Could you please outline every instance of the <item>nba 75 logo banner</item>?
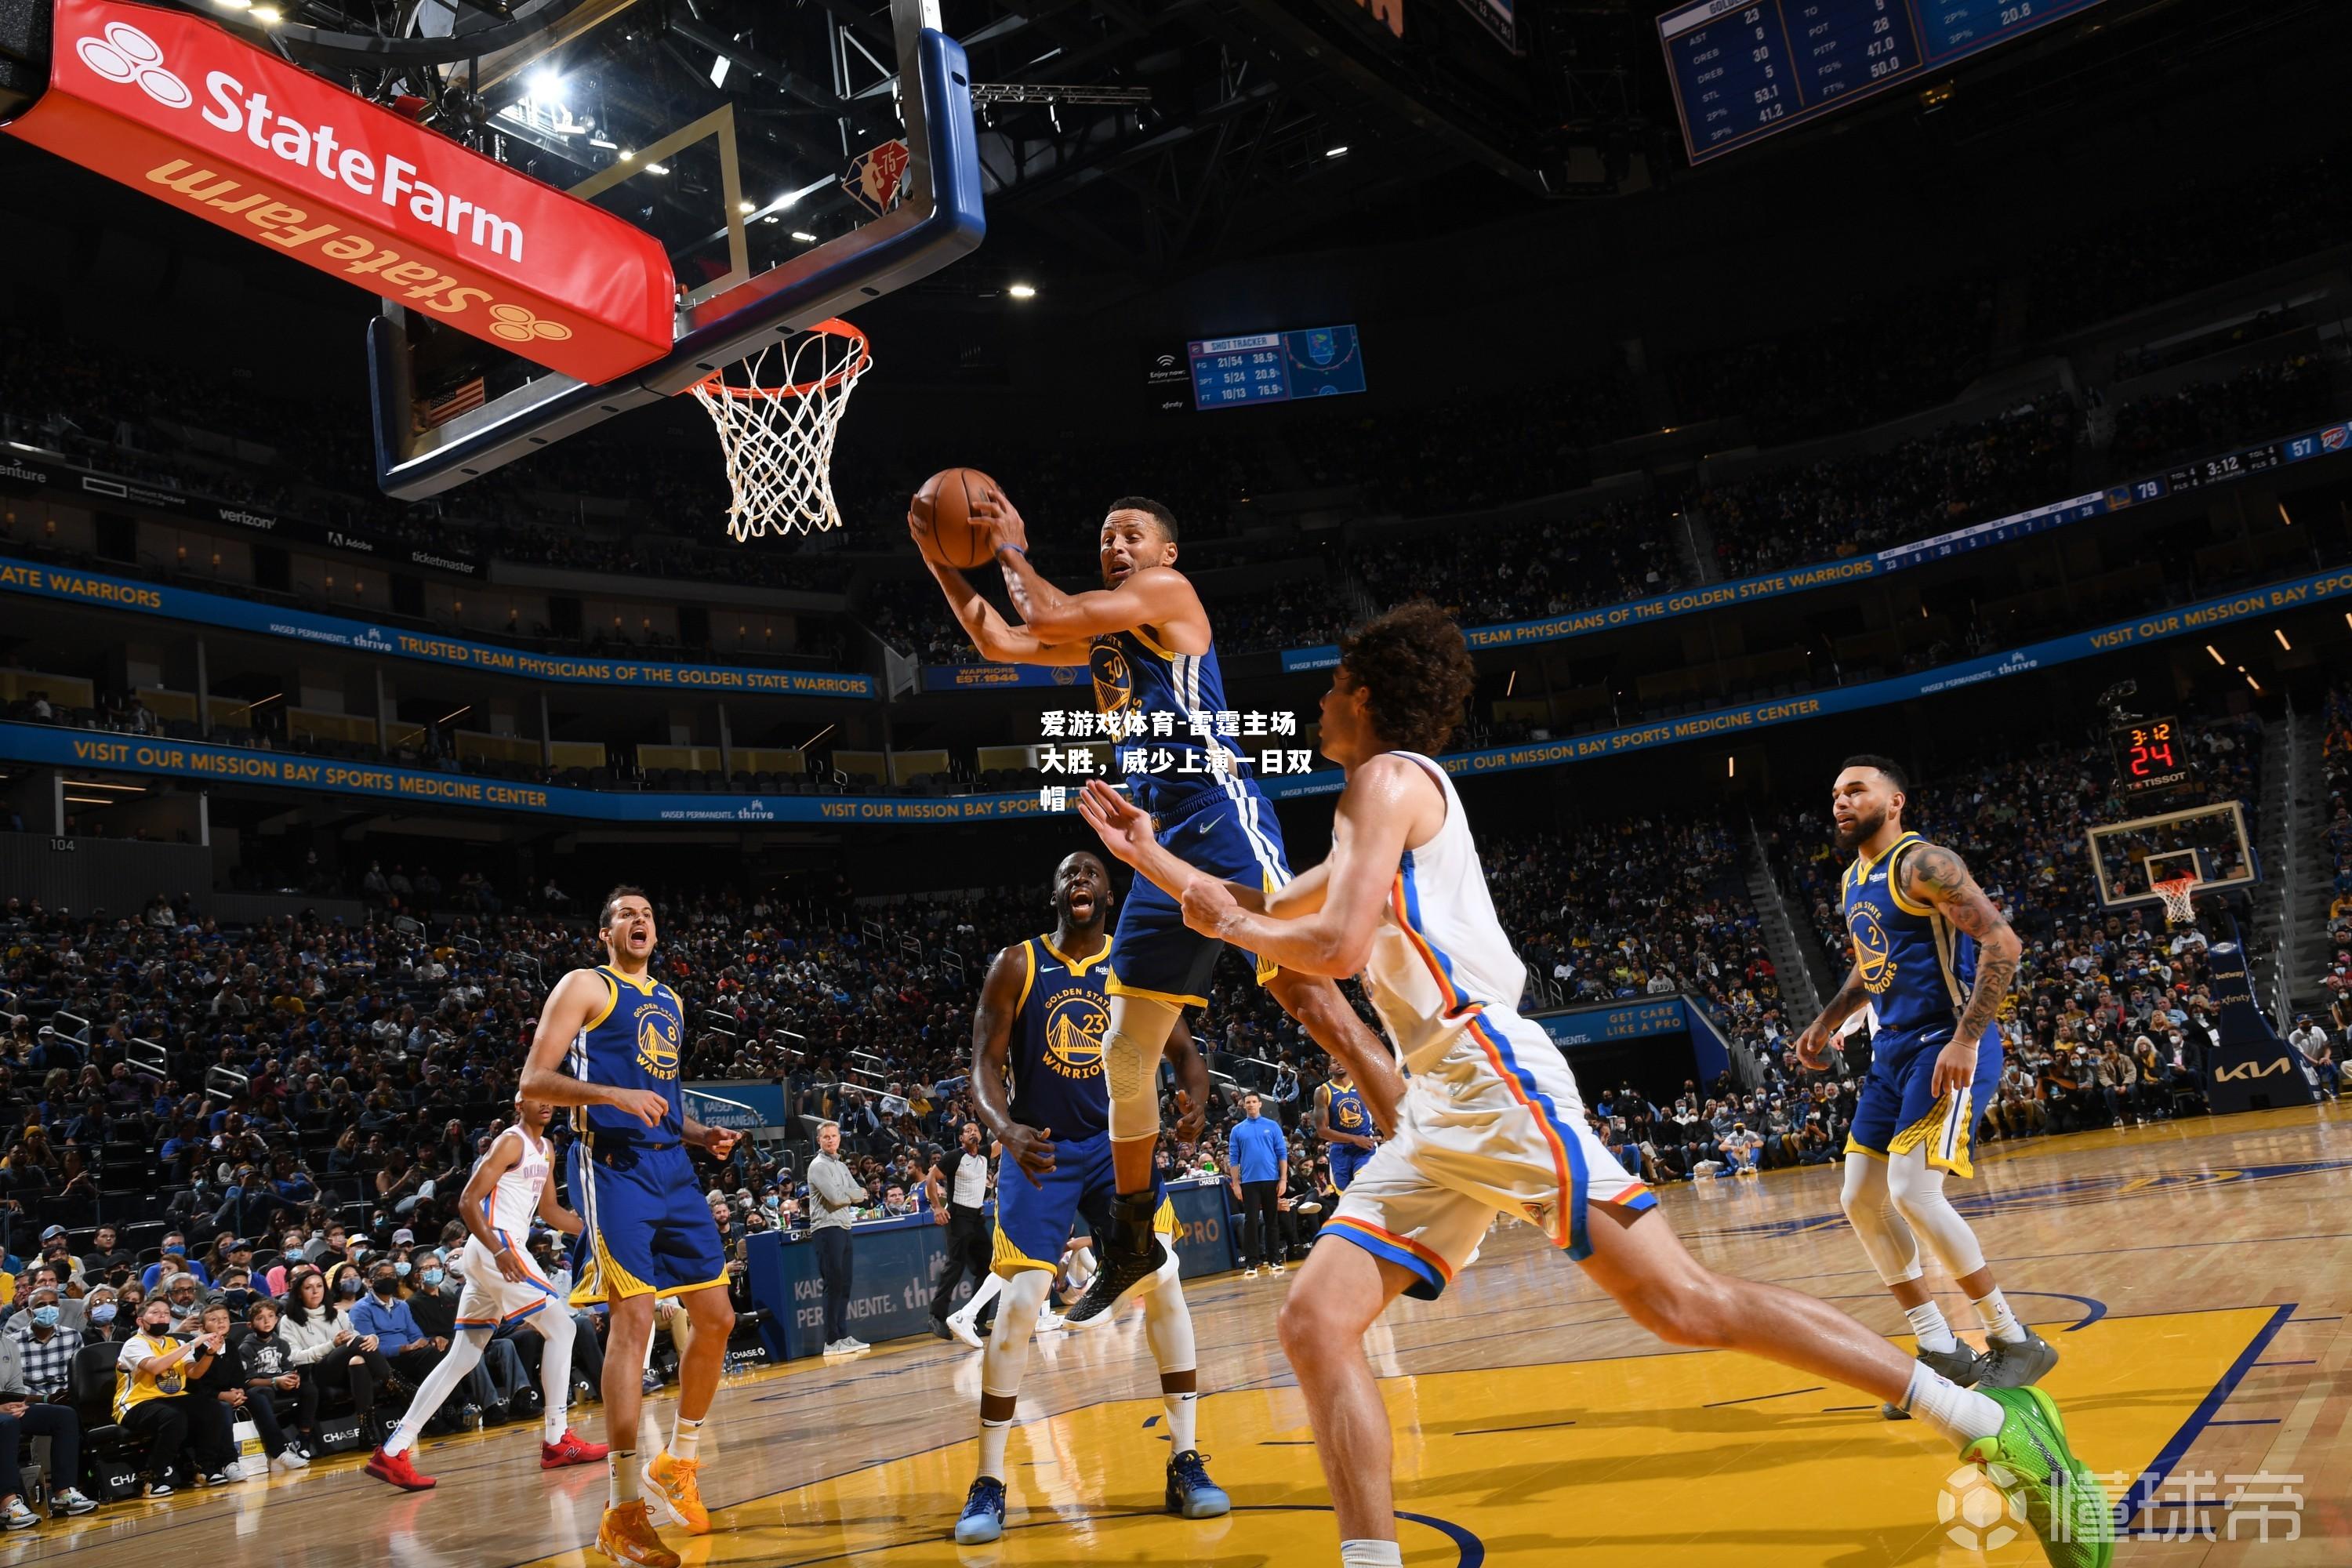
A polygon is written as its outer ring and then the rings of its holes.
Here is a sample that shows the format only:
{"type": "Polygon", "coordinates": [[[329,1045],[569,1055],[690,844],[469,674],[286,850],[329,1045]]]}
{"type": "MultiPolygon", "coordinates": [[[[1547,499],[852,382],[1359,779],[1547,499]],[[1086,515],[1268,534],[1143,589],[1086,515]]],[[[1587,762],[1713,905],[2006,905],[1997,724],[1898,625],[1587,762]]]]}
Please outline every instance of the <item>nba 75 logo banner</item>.
{"type": "Polygon", "coordinates": [[[253,47],[215,24],[183,13],[108,0],[58,0],[48,89],[6,132],[169,204],[551,368],[593,384],[607,380],[666,353],[672,344],[674,277],[654,237],[253,47]]]}

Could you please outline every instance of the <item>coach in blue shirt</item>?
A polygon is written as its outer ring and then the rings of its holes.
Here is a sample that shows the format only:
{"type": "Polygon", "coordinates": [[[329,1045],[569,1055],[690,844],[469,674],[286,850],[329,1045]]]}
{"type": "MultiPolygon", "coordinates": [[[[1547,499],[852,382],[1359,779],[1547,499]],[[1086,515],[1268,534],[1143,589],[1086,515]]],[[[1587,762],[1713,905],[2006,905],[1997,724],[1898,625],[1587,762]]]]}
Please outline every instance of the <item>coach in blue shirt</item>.
{"type": "Polygon", "coordinates": [[[399,1276],[394,1261],[384,1259],[370,1271],[368,1294],[349,1310],[352,1331],[360,1337],[375,1336],[379,1352],[390,1362],[398,1376],[412,1386],[419,1386],[450,1346],[447,1338],[427,1338],[406,1301],[399,1296],[399,1276]]]}
{"type": "Polygon", "coordinates": [[[1262,1097],[1253,1092],[1244,1098],[1244,1119],[1232,1129],[1227,1140],[1232,1191],[1241,1208],[1239,1247],[1246,1279],[1255,1279],[1262,1265],[1269,1265],[1274,1274],[1283,1273],[1277,1202],[1286,1187],[1287,1143],[1279,1124],[1264,1117],[1262,1097]]]}

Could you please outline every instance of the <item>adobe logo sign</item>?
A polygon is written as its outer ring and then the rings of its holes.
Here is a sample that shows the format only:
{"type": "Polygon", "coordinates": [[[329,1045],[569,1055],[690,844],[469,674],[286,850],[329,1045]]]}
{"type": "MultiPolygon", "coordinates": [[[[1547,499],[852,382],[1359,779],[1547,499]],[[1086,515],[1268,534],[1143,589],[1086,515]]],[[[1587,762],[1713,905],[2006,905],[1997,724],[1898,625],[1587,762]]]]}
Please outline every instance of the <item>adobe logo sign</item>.
{"type": "Polygon", "coordinates": [[[163,68],[163,50],[145,34],[124,21],[108,24],[103,37],[84,37],[76,44],[77,53],[92,72],[110,81],[133,83],[165,108],[185,109],[194,103],[194,95],[180,79],[163,68]]]}
{"type": "Polygon", "coordinates": [[[672,347],[675,278],[655,237],[320,79],[196,16],[113,0],[57,0],[50,80],[45,93],[5,131],[261,245],[588,384],[604,383],[651,362],[672,347]]]}

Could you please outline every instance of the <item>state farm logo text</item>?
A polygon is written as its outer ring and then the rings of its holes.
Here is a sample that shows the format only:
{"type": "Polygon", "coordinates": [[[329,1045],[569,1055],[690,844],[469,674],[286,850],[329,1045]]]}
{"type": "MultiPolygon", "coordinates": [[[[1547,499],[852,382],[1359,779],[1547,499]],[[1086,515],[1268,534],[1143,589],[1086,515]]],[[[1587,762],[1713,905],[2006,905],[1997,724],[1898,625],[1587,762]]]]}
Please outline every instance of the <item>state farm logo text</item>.
{"type": "MultiPolygon", "coordinates": [[[[524,258],[525,235],[520,226],[457,193],[446,193],[419,175],[419,165],[389,153],[379,160],[368,152],[343,145],[335,124],[311,126],[273,107],[267,92],[252,92],[226,70],[206,74],[204,84],[210,105],[200,113],[204,122],[230,136],[241,134],[255,147],[390,208],[404,207],[411,219],[443,230],[457,241],[519,263],[524,258]]],[[[79,39],[76,52],[93,73],[112,82],[135,84],[157,103],[175,110],[191,107],[195,100],[183,80],[165,68],[163,51],[143,31],[120,21],[108,23],[102,36],[79,39]]]]}

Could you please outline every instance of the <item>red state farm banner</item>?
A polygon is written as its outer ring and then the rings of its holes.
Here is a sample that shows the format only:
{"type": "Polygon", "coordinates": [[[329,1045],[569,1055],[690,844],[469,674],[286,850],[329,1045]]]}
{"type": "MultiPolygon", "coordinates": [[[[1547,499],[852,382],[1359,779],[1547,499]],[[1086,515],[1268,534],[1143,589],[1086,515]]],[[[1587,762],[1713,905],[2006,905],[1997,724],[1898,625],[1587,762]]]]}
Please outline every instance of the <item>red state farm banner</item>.
{"type": "Polygon", "coordinates": [[[262,51],[198,16],[115,0],[57,0],[51,86],[35,106],[5,128],[8,133],[541,364],[593,384],[652,362],[672,348],[674,278],[667,258],[653,236],[262,51]]]}

